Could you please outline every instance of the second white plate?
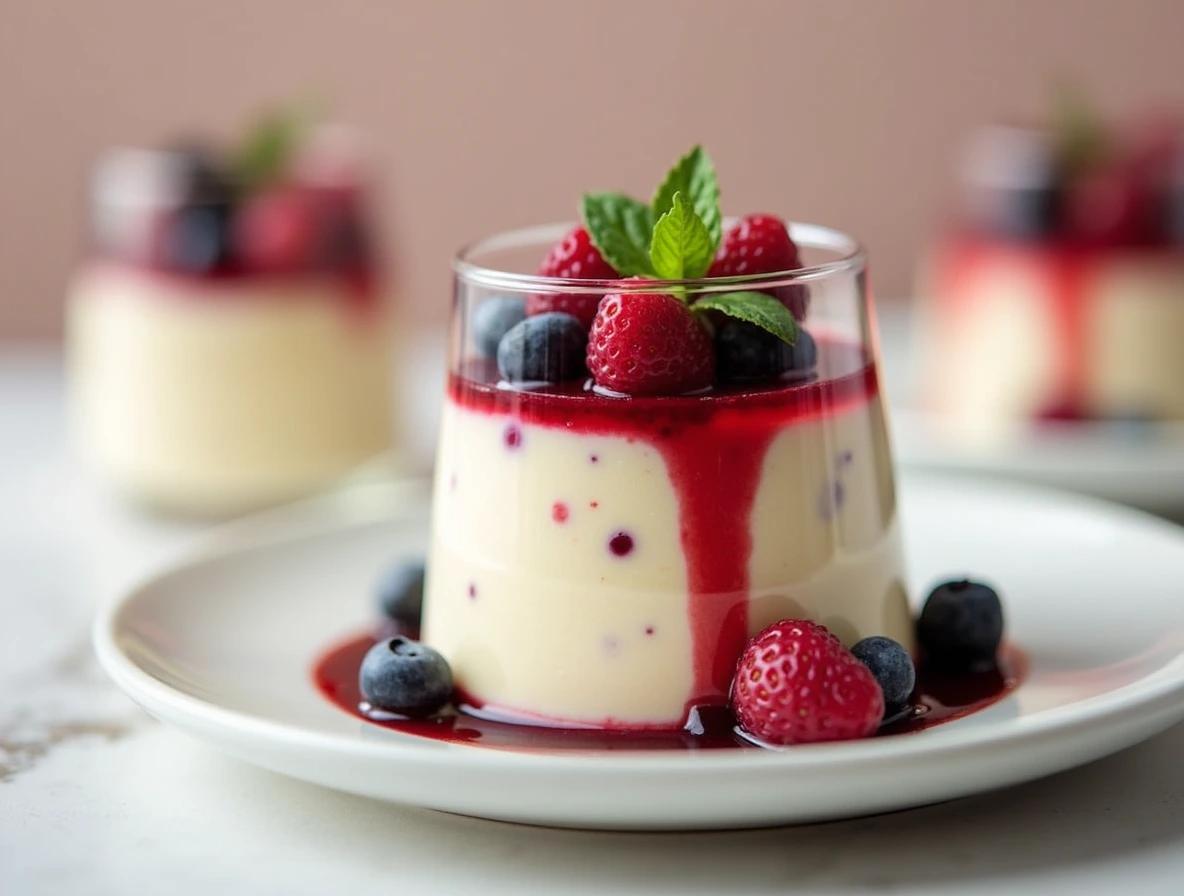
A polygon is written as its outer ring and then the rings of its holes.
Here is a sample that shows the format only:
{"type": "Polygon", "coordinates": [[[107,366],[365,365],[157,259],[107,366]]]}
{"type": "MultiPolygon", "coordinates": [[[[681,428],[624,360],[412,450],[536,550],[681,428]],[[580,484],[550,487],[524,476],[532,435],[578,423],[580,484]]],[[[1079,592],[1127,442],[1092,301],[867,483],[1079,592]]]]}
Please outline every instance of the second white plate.
{"type": "Polygon", "coordinates": [[[481,817],[559,826],[625,829],[726,828],[831,819],[920,805],[1028,780],[1089,761],[1153,735],[1184,716],[1184,530],[1131,511],[1057,493],[939,478],[905,476],[901,485],[904,523],[913,587],[919,591],[937,578],[961,572],[984,574],[1004,587],[1011,639],[1032,657],[1031,674],[1015,694],[985,712],[912,735],[774,751],[716,751],[677,753],[527,753],[442,743],[376,728],[330,705],[312,685],[310,664],[334,639],[357,632],[371,621],[374,578],[397,551],[420,548],[425,538],[425,494],[422,486],[369,486],[234,525],[191,560],[158,576],[110,606],[96,622],[95,645],[103,666],[121,687],[155,716],[233,755],[293,777],[372,797],[481,817]]]}

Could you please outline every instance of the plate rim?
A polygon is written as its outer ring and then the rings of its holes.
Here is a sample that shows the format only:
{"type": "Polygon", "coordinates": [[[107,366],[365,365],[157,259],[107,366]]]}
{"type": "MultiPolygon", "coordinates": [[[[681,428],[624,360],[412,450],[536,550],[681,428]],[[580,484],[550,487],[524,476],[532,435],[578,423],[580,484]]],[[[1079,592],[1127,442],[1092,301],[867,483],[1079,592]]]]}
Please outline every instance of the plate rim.
{"type": "MultiPolygon", "coordinates": [[[[141,667],[120,645],[120,623],[137,602],[146,600],[171,577],[225,557],[248,554],[274,544],[324,536],[351,528],[390,524],[415,517],[406,500],[424,500],[427,480],[409,480],[396,483],[366,484],[239,520],[216,528],[180,558],[164,564],[109,601],[98,612],[92,628],[92,643],[100,664],[121,690],[155,716],[190,732],[212,729],[263,738],[271,744],[330,752],[337,757],[447,765],[459,762],[493,770],[528,766],[536,770],[568,771],[577,766],[582,774],[683,774],[692,769],[740,771],[755,769],[788,771],[925,757],[942,758],[982,749],[1019,747],[1032,739],[1073,735],[1076,730],[1184,714],[1184,649],[1154,672],[1102,694],[984,726],[945,726],[905,737],[798,746],[786,750],[666,752],[624,750],[550,753],[432,742],[429,750],[412,735],[380,740],[322,731],[230,708],[178,690],[141,667]]],[[[1177,539],[1184,553],[1184,528],[1141,511],[1090,497],[1041,486],[989,483],[991,492],[1010,491],[1023,498],[1106,514],[1177,539]]],[[[988,485],[971,477],[938,473],[901,472],[901,490],[986,489],[988,485]]]]}

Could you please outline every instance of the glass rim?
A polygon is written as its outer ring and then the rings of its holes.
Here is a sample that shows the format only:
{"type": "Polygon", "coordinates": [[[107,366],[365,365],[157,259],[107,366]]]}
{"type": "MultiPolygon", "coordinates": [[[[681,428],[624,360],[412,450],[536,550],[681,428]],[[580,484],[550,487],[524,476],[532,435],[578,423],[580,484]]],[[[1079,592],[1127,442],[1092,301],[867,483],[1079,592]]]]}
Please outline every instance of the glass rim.
{"type": "Polygon", "coordinates": [[[577,225],[570,221],[507,230],[465,245],[454,256],[451,267],[455,276],[471,285],[517,292],[582,294],[666,292],[681,289],[698,293],[729,292],[744,289],[766,289],[825,279],[846,273],[858,273],[866,268],[867,252],[862,243],[842,231],[821,225],[788,221],[790,236],[799,247],[825,250],[838,253],[839,257],[829,261],[785,271],[724,277],[671,280],[646,279],[640,280],[618,279],[600,280],[547,277],[501,270],[480,265],[471,260],[475,256],[492,252],[524,248],[531,245],[552,245],[577,225]]]}

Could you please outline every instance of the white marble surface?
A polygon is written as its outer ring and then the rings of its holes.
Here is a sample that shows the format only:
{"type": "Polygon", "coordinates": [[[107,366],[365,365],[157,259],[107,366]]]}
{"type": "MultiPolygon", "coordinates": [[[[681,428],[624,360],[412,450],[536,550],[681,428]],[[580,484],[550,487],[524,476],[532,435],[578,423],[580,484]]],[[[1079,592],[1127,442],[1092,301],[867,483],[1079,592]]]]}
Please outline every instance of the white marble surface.
{"type": "Polygon", "coordinates": [[[200,536],[199,527],[143,518],[116,504],[79,473],[66,450],[59,360],[53,352],[0,349],[0,859],[0,894],[235,893],[411,892],[458,893],[882,893],[1061,892],[1083,894],[1184,893],[1184,726],[1109,759],[1035,784],[948,804],[874,818],[817,826],[725,834],[635,835],[552,831],[478,821],[370,802],[281,778],[231,761],[153,723],[105,682],[90,656],[87,628],[96,602],[200,536]]]}

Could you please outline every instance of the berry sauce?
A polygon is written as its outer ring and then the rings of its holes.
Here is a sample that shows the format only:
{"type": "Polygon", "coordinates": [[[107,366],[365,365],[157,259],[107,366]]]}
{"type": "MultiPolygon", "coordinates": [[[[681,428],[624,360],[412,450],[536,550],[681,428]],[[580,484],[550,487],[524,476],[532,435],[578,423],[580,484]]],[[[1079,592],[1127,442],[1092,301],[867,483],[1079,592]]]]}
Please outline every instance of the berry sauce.
{"type": "MultiPolygon", "coordinates": [[[[1089,293],[1100,257],[1115,257],[1116,250],[1066,243],[1028,245],[987,241],[970,237],[954,239],[941,250],[935,270],[934,293],[952,304],[968,301],[984,273],[1003,265],[1016,265],[1035,272],[1043,278],[1047,291],[1045,298],[1056,327],[1057,341],[1051,348],[1056,359],[1057,381],[1054,391],[1056,399],[1045,419],[1080,419],[1086,416],[1086,389],[1089,370],[1091,331],[1089,293]]],[[[1121,252],[1125,255],[1177,266],[1184,262],[1184,254],[1155,247],[1122,247],[1121,252]]]]}
{"type": "MultiPolygon", "coordinates": [[[[535,391],[499,388],[497,370],[489,361],[474,361],[449,379],[449,400],[468,411],[508,417],[507,445],[516,447],[521,426],[544,426],[587,435],[606,435],[651,444],[661,453],[678,500],[681,541],[687,569],[694,674],[693,705],[719,703],[729,690],[732,672],[750,634],[747,610],[748,570],[753,541],[749,524],[768,448],[777,435],[793,424],[824,418],[867,403],[878,394],[876,367],[858,346],[819,339],[817,373],[813,379],[784,380],[761,386],[715,388],[709,392],[670,397],[611,397],[594,392],[586,382],[576,381],[535,391]]],[[[625,557],[635,548],[632,534],[620,531],[607,546],[616,557],[625,557]]]]}
{"type": "MultiPolygon", "coordinates": [[[[555,728],[509,723],[479,716],[480,709],[461,702],[459,706],[427,719],[375,718],[363,712],[357,674],[363,657],[376,640],[371,636],[355,637],[330,650],[316,662],[313,672],[314,683],[326,698],[341,709],[365,721],[396,731],[445,742],[469,744],[489,748],[525,751],[695,750],[739,748],[760,749],[736,732],[734,716],[725,705],[692,706],[684,728],[647,730],[555,728]]],[[[1011,646],[1003,646],[996,667],[970,673],[950,673],[919,666],[916,690],[907,708],[887,719],[877,736],[910,734],[981,711],[1012,694],[1027,675],[1028,663],[1025,654],[1011,646]]]]}

